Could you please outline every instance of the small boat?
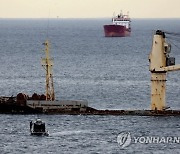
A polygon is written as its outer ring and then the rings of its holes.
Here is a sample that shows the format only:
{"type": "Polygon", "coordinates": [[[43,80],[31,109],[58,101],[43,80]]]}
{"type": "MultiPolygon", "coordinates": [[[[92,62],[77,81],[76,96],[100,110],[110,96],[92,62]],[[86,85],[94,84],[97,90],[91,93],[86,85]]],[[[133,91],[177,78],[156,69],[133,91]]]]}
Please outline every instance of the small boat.
{"type": "Polygon", "coordinates": [[[49,134],[48,130],[47,132],[45,126],[45,122],[44,122],[40,119],[35,120],[37,121],[31,121],[30,124],[30,131],[31,135],[44,136],[48,136],[49,134]]]}

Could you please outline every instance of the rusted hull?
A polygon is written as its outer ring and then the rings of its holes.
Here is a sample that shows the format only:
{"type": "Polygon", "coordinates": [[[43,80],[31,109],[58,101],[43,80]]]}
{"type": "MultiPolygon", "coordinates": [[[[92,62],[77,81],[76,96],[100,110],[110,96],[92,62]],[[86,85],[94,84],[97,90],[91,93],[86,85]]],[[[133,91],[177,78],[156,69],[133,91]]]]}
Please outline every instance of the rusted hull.
{"type": "Polygon", "coordinates": [[[1,103],[0,106],[0,114],[38,114],[53,114],[72,115],[105,115],[122,116],[126,115],[137,116],[180,116],[180,110],[169,110],[163,111],[145,110],[99,110],[89,107],[85,108],[87,109],[83,111],[77,110],[73,110],[59,109],[49,110],[43,111],[43,109],[33,109],[26,106],[15,105],[10,104],[6,104],[6,105],[1,103]]]}
{"type": "Polygon", "coordinates": [[[125,37],[130,36],[131,30],[126,28],[125,26],[117,25],[104,25],[104,29],[105,37],[125,37]]]}
{"type": "Polygon", "coordinates": [[[10,97],[0,97],[0,114],[54,114],[73,115],[108,115],[121,116],[125,115],[138,116],[180,116],[180,110],[163,110],[165,111],[159,110],[101,110],[86,106],[81,107],[77,108],[72,107],[72,108],[65,107],[63,108],[59,108],[59,105],[58,107],[49,109],[44,106],[34,108],[26,105],[27,102],[23,100],[18,100],[17,102],[16,98],[10,97]]]}

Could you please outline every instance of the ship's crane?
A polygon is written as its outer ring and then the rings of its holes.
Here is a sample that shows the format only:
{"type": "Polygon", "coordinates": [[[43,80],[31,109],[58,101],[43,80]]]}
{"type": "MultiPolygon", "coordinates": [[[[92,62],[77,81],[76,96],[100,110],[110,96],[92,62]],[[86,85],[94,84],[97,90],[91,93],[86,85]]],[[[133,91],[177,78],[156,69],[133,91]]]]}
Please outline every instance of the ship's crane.
{"type": "Polygon", "coordinates": [[[152,50],[149,56],[149,59],[150,65],[149,69],[151,73],[151,110],[164,110],[168,108],[166,105],[166,76],[167,72],[171,71],[175,71],[180,70],[180,64],[176,65],[175,64],[175,58],[169,56],[171,49],[171,45],[166,42],[166,38],[165,33],[159,30],[157,30],[154,36],[152,46],[152,50]]]}
{"type": "Polygon", "coordinates": [[[42,44],[45,46],[45,51],[44,49],[46,57],[44,58],[42,58],[41,62],[43,67],[46,71],[46,100],[51,101],[55,100],[54,88],[53,83],[53,75],[52,71],[53,63],[53,59],[50,57],[49,52],[49,47],[50,45],[48,40],[46,40],[45,43],[42,44]]]}

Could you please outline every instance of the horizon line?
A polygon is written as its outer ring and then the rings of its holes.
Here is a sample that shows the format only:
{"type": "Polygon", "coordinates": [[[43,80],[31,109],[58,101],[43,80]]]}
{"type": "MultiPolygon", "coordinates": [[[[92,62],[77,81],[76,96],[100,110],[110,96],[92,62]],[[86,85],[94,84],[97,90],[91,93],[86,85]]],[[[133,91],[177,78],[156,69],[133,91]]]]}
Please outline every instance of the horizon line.
{"type": "MultiPolygon", "coordinates": [[[[51,18],[45,17],[0,17],[0,19],[104,19],[113,18],[111,17],[60,17],[56,16],[58,17],[49,17],[51,18]]],[[[160,17],[156,18],[152,17],[146,17],[148,18],[144,17],[142,18],[140,17],[135,17],[130,19],[180,19],[180,17],[160,17]]]]}

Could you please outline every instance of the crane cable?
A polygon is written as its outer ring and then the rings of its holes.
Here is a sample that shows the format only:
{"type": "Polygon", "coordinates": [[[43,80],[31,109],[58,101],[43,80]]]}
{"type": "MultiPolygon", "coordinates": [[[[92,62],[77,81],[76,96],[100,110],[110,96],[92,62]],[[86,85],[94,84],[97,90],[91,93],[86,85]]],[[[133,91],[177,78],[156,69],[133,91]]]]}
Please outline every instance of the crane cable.
{"type": "Polygon", "coordinates": [[[169,42],[175,46],[176,48],[180,49],[180,47],[176,44],[173,42],[175,41],[179,43],[180,43],[180,33],[169,32],[165,31],[165,34],[169,35],[165,37],[168,38],[169,42]],[[178,39],[178,37],[179,37],[179,38],[178,39]]]}
{"type": "Polygon", "coordinates": [[[179,36],[180,38],[180,33],[170,32],[165,31],[166,34],[170,35],[179,36]]]}

